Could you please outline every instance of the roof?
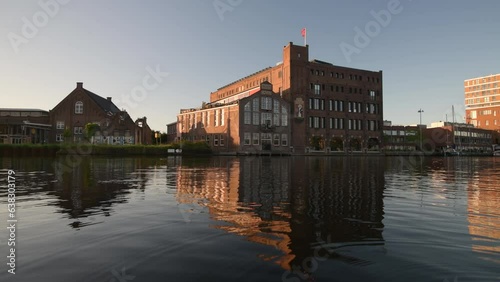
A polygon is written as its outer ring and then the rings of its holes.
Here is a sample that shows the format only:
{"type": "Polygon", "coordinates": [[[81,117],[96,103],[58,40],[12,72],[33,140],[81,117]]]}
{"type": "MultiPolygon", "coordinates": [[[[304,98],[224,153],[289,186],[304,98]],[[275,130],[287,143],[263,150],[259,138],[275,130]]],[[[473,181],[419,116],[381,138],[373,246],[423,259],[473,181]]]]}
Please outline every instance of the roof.
{"type": "Polygon", "coordinates": [[[329,65],[333,66],[331,65],[334,65],[328,62],[323,61],[315,59],[309,62],[314,63],[322,64],[329,65]]]}
{"type": "Polygon", "coordinates": [[[265,71],[270,69],[273,67],[267,67],[265,68],[260,70],[242,78],[232,82],[217,89],[217,91],[221,90],[222,89],[232,85],[236,83],[244,80],[250,77],[265,71]]]}
{"type": "Polygon", "coordinates": [[[92,100],[94,100],[95,103],[105,111],[108,112],[116,113],[120,112],[120,109],[111,101],[100,96],[99,96],[96,94],[83,88],[83,89],[92,100]]]}

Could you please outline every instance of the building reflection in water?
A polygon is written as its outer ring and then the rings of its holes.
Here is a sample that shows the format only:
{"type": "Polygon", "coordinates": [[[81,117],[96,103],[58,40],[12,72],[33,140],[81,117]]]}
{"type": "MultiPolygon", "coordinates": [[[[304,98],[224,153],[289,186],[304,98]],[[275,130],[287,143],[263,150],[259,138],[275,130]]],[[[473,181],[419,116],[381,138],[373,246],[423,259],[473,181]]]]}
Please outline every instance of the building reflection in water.
{"type": "Polygon", "coordinates": [[[469,232],[472,238],[472,250],[481,254],[486,260],[489,254],[494,255],[500,253],[500,247],[497,243],[500,239],[500,216],[499,212],[500,202],[500,191],[499,187],[500,179],[500,160],[493,157],[487,168],[476,168],[474,177],[470,180],[468,190],[468,210],[469,232]]]}
{"type": "Polygon", "coordinates": [[[180,204],[194,204],[207,207],[211,217],[219,222],[217,228],[246,237],[249,241],[271,246],[280,250],[280,255],[262,255],[262,259],[274,261],[287,271],[294,265],[301,265],[304,260],[314,255],[314,248],[324,241],[332,253],[332,258],[343,260],[349,263],[364,263],[360,260],[336,254],[335,249],[346,245],[383,244],[382,232],[384,175],[381,158],[323,158],[305,157],[291,158],[243,157],[238,159],[228,158],[211,159],[203,166],[179,165],[177,175],[177,197],[180,204]]]}
{"type": "Polygon", "coordinates": [[[74,228],[80,228],[102,222],[98,216],[108,216],[112,215],[114,207],[118,204],[127,202],[132,189],[144,190],[149,177],[146,170],[139,169],[153,165],[156,160],[135,158],[101,158],[69,156],[52,159],[38,158],[18,160],[14,159],[10,160],[3,159],[2,163],[8,167],[14,167],[18,173],[18,183],[16,191],[19,201],[39,201],[39,205],[56,206],[56,212],[64,214],[73,222],[68,225],[74,228]]]}

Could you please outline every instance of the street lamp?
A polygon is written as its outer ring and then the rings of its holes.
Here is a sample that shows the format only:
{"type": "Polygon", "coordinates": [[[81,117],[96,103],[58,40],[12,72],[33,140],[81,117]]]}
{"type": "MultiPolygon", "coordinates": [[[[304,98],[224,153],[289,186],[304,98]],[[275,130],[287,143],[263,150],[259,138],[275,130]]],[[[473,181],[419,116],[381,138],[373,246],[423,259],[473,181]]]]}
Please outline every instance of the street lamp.
{"type": "Polygon", "coordinates": [[[420,116],[420,122],[419,126],[420,134],[420,150],[424,150],[422,148],[422,113],[425,111],[421,109],[419,109],[418,112],[420,116]]]}

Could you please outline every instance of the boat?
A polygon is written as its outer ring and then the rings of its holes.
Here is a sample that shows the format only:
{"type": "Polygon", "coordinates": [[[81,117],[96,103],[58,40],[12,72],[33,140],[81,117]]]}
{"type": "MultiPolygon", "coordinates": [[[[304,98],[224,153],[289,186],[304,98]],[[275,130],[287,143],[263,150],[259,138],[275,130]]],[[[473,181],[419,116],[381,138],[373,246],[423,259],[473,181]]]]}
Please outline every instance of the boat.
{"type": "Polygon", "coordinates": [[[444,156],[459,156],[460,154],[460,152],[455,149],[448,147],[449,148],[445,148],[443,151],[444,156]]]}

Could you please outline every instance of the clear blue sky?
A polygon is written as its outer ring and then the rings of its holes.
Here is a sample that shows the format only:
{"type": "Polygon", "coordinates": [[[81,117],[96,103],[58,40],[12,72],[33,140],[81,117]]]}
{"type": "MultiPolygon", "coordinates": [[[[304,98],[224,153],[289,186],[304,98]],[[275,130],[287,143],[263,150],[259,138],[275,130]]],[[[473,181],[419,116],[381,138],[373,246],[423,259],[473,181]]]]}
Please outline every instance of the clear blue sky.
{"type": "Polygon", "coordinates": [[[165,124],[175,121],[179,109],[200,106],[202,101],[208,101],[210,92],[230,82],[281,61],[282,47],[291,41],[297,44],[304,44],[299,30],[305,26],[308,32],[307,41],[310,47],[310,57],[331,62],[338,65],[384,72],[384,118],[398,124],[417,124],[419,119],[418,108],[424,109],[423,123],[444,120],[446,113],[451,120],[451,106],[455,105],[456,116],[463,116],[463,81],[468,78],[500,73],[500,0],[472,1],[422,1],[400,0],[400,13],[392,15],[390,22],[371,38],[371,42],[348,60],[339,47],[343,41],[354,46],[355,26],[364,30],[369,22],[374,20],[371,11],[387,10],[389,1],[343,1],[249,0],[97,1],[59,0],[58,11],[44,18],[44,11],[39,3],[53,3],[57,0],[28,1],[4,0],[0,2],[0,107],[24,107],[50,109],[74,89],[77,81],[83,81],[85,88],[103,97],[111,96],[119,107],[127,108],[133,118],[147,116],[152,129],[165,131],[165,124]],[[168,74],[144,96],[124,102],[134,88],[143,84],[143,78],[148,75],[147,66],[168,74]],[[27,33],[23,17],[38,29],[27,33]],[[214,3],[221,9],[217,12],[214,3]]]}

